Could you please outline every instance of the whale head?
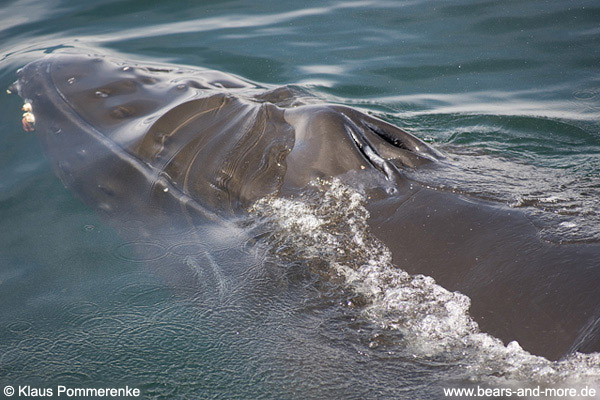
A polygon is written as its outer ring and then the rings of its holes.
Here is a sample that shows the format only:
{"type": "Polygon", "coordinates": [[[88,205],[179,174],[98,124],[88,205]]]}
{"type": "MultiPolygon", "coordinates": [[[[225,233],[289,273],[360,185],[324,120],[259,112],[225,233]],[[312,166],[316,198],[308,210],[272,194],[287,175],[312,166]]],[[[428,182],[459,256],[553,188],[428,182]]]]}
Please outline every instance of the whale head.
{"type": "Polygon", "coordinates": [[[211,70],[130,63],[112,57],[81,54],[51,54],[20,69],[14,88],[31,106],[35,121],[35,129],[57,175],[86,202],[102,209],[113,209],[127,203],[134,208],[150,202],[162,204],[160,199],[168,193],[184,203],[196,202],[211,210],[239,210],[266,195],[278,192],[283,187],[299,189],[314,179],[341,175],[349,171],[380,174],[386,179],[394,179],[400,168],[414,168],[437,159],[440,155],[423,142],[393,125],[349,107],[305,101],[292,86],[269,90],[229,74],[211,70]]]}

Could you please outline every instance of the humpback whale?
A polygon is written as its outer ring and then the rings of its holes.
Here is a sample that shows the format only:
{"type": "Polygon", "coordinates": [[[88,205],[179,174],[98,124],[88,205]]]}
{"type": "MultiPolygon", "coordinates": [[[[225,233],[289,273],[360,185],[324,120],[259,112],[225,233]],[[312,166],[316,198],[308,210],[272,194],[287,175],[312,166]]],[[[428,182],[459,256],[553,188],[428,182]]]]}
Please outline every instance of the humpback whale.
{"type": "Polygon", "coordinates": [[[481,329],[506,342],[515,341],[531,353],[556,360],[573,352],[600,352],[600,245],[596,243],[556,244],[541,240],[537,228],[525,213],[499,204],[436,189],[408,179],[402,171],[413,168],[443,168],[443,155],[416,137],[383,120],[348,106],[321,103],[293,85],[269,89],[224,72],[196,68],[134,63],[103,55],[58,53],[33,62],[18,70],[18,79],[12,88],[28,103],[23,127],[35,130],[57,176],[76,196],[117,225],[123,218],[154,221],[149,230],[227,220],[244,213],[256,201],[267,196],[296,196],[312,181],[352,174],[353,179],[367,182],[370,231],[391,250],[394,263],[410,273],[429,275],[445,288],[465,294],[472,300],[470,313],[481,329]]]}

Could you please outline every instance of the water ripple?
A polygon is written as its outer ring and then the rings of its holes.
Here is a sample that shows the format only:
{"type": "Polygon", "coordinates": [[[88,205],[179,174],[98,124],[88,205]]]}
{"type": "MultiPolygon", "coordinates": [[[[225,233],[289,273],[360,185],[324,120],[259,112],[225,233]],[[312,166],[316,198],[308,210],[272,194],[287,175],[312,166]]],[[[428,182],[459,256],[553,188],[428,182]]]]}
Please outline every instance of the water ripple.
{"type": "Polygon", "coordinates": [[[167,256],[168,250],[162,245],[158,243],[139,241],[141,242],[130,242],[119,245],[115,250],[115,255],[122,260],[133,262],[149,262],[158,260],[167,256]]]}

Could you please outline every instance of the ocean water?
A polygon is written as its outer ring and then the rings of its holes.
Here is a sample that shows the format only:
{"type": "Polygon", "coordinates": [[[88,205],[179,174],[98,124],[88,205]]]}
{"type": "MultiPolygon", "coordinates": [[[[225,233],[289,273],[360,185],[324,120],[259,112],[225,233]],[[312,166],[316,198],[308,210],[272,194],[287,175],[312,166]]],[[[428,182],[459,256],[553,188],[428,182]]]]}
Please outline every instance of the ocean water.
{"type": "MultiPolygon", "coordinates": [[[[515,343],[506,346],[475,328],[468,315],[469,298],[443,289],[427,277],[407,275],[391,265],[389,251],[366,232],[366,215],[360,194],[338,182],[318,183],[306,197],[292,201],[267,199],[256,205],[251,214],[266,220],[272,236],[249,240],[251,228],[203,233],[206,240],[147,242],[142,253],[70,193],[52,173],[35,136],[21,128],[21,98],[0,94],[0,223],[0,386],[138,387],[144,398],[442,398],[447,387],[597,386],[600,378],[599,356],[576,356],[556,364],[524,352],[515,343]],[[170,263],[182,265],[201,278],[203,284],[166,277],[170,263]],[[356,223],[333,229],[336,220],[351,217],[356,223]],[[407,313],[396,316],[400,304],[407,313]],[[152,267],[163,263],[163,272],[152,267]]],[[[594,1],[383,1],[247,2],[63,1],[22,1],[0,2],[0,86],[7,88],[16,78],[17,69],[43,55],[66,48],[87,49],[143,62],[170,63],[218,69],[266,86],[295,84],[322,101],[354,106],[406,129],[445,154],[445,169],[411,171],[411,178],[444,189],[509,205],[547,222],[539,235],[550,242],[598,242],[600,233],[600,6],[594,1]]]]}

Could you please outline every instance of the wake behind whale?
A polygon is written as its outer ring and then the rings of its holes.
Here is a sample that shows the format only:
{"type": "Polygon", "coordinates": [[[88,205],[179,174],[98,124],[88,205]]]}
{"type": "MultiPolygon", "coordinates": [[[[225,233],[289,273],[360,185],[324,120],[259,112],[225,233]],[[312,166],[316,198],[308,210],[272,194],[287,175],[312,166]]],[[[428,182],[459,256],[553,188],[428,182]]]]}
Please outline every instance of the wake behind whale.
{"type": "MultiPolygon", "coordinates": [[[[440,154],[422,141],[394,126],[350,107],[320,104],[294,87],[267,89],[222,72],[166,66],[144,66],[102,56],[57,53],[23,67],[14,88],[32,106],[36,130],[59,178],[83,201],[100,212],[118,229],[124,220],[143,221],[141,230],[121,229],[124,236],[178,241],[183,237],[217,245],[225,235],[212,236],[210,226],[246,226],[252,242],[267,249],[268,258],[289,267],[294,265],[327,283],[320,288],[343,294],[347,306],[382,329],[367,341],[372,349],[389,342],[421,357],[444,357],[485,370],[486,363],[500,363],[503,374],[521,377],[550,376],[599,374],[590,366],[598,355],[583,356],[575,353],[600,351],[600,318],[597,291],[600,275],[598,244],[560,246],[539,241],[536,228],[523,213],[499,205],[436,190],[405,178],[403,168],[443,168],[440,154]],[[556,365],[525,351],[553,359],[567,356],[567,360],[556,365]],[[510,343],[508,347],[483,331],[510,343]]],[[[212,263],[210,278],[222,296],[227,290],[226,273],[212,263]]],[[[199,267],[188,257],[187,268],[199,267]]]]}

